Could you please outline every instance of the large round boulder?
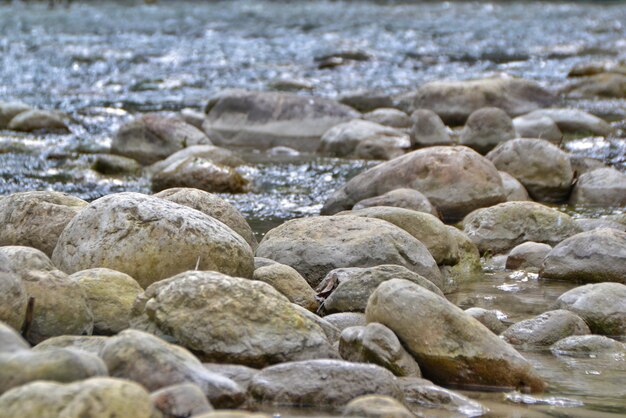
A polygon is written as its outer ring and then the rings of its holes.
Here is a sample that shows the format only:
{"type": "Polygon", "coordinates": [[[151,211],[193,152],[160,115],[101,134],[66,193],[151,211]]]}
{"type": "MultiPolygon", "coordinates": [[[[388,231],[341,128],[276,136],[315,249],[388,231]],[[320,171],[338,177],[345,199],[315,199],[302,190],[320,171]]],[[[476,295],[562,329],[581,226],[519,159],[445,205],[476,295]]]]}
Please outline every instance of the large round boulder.
{"type": "Polygon", "coordinates": [[[290,303],[288,299],[268,284],[257,281],[231,277],[215,272],[192,271],[180,274],[152,285],[136,300],[135,313],[161,332],[192,351],[203,361],[227,362],[259,367],[280,362],[332,356],[332,348],[322,329],[314,322],[308,319],[290,303]]]}
{"type": "Polygon", "coordinates": [[[620,207],[626,206],[626,174],[615,169],[606,167],[593,170],[580,175],[573,189],[570,199],[571,204],[579,206],[620,207]]]}
{"type": "Polygon", "coordinates": [[[411,115],[412,125],[410,134],[411,136],[411,145],[415,147],[422,147],[442,145],[448,145],[453,143],[446,127],[440,117],[432,111],[427,109],[416,109],[411,115]]]}
{"type": "Polygon", "coordinates": [[[392,330],[417,361],[425,376],[438,384],[471,385],[506,387],[535,392],[544,390],[544,383],[531,366],[518,352],[479,322],[445,299],[409,281],[397,279],[382,283],[373,293],[368,303],[366,314],[368,322],[379,322],[392,330]]]}
{"type": "Polygon", "coordinates": [[[626,232],[611,228],[600,228],[580,233],[566,239],[554,247],[545,257],[541,269],[540,276],[547,279],[566,280],[577,282],[618,282],[626,285],[626,232]]]}
{"type": "Polygon", "coordinates": [[[252,250],[243,238],[219,221],[194,209],[161,199],[136,193],[120,193],[106,196],[95,201],[81,211],[67,226],[60,237],[52,257],[55,264],[68,273],[99,267],[110,268],[130,275],[144,288],[154,282],[190,269],[212,270],[243,277],[251,277],[254,263],[252,250]]]}
{"type": "Polygon", "coordinates": [[[551,345],[563,338],[575,335],[586,335],[591,333],[584,320],[575,314],[567,310],[559,309],[560,310],[549,311],[535,317],[515,323],[502,333],[504,340],[515,346],[521,346],[529,348],[536,347],[546,347],[551,345]]]}
{"type": "Polygon", "coordinates": [[[516,137],[516,135],[511,118],[503,110],[498,108],[489,107],[477,110],[470,115],[461,133],[460,140],[460,144],[468,146],[483,154],[485,154],[499,144],[516,137]]]}
{"type": "Polygon", "coordinates": [[[580,228],[574,223],[571,217],[557,210],[535,202],[508,202],[490,207],[477,210],[469,214],[463,221],[464,231],[477,246],[481,253],[488,251],[495,253],[503,253],[524,242],[531,241],[555,245],[567,238],[580,232],[580,228]]]}
{"type": "Polygon", "coordinates": [[[488,160],[469,148],[461,146],[449,147],[438,146],[415,151],[376,166],[354,177],[332,195],[322,209],[322,214],[333,214],[343,210],[350,209],[359,201],[400,188],[411,188],[420,191],[442,214],[446,220],[457,221],[473,210],[505,201],[505,195],[501,179],[495,166],[488,160]]]}
{"type": "Polygon", "coordinates": [[[349,107],[330,100],[317,97],[307,97],[296,94],[237,90],[229,90],[220,93],[209,101],[206,108],[207,116],[203,124],[203,129],[218,145],[241,146],[262,149],[267,149],[278,146],[287,146],[300,151],[314,151],[318,148],[321,136],[330,128],[336,125],[359,117],[361,115],[349,107]]]}
{"type": "Polygon", "coordinates": [[[395,264],[403,266],[433,281],[441,281],[440,274],[436,262],[423,244],[407,232],[384,220],[352,216],[323,216],[291,220],[268,232],[257,248],[257,256],[269,258],[283,264],[289,265],[298,271],[312,287],[316,287],[328,272],[336,268],[345,267],[371,267],[384,264],[395,264]]]}
{"type": "Polygon", "coordinates": [[[202,131],[178,118],[155,114],[145,114],[122,126],[113,139],[111,146],[111,153],[133,158],[145,166],[163,159],[184,148],[194,145],[211,145],[211,141],[202,131]]]}
{"type": "Polygon", "coordinates": [[[568,154],[562,151],[556,146],[547,141],[539,139],[518,138],[502,143],[485,156],[501,171],[507,172],[522,183],[534,200],[549,202],[561,202],[567,200],[573,183],[574,175],[568,154]]]}
{"type": "Polygon", "coordinates": [[[11,194],[0,200],[0,245],[15,245],[32,247],[43,251],[46,255],[51,256],[59,236],[67,224],[87,203],[83,200],[64,193],[44,191],[31,191],[11,194]]]}

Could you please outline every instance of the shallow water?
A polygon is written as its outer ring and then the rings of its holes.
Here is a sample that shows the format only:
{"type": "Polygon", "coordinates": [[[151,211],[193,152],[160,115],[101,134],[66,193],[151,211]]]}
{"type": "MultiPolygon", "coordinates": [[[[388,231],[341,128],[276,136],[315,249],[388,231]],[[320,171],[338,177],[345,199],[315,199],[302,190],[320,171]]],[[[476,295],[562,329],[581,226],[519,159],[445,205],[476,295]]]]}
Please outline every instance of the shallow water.
{"type": "MultiPolygon", "coordinates": [[[[177,0],[149,6],[133,2],[88,2],[50,10],[43,4],[0,4],[0,100],[18,99],[42,108],[59,109],[72,116],[71,135],[28,135],[0,131],[0,195],[31,189],[51,189],[68,192],[88,200],[119,191],[149,192],[149,182],[143,177],[111,178],[89,170],[97,152],[106,152],[116,129],[138,113],[149,111],[176,111],[188,106],[200,109],[213,93],[228,87],[266,89],[275,79],[306,79],[315,86],[309,94],[333,97],[352,90],[377,88],[390,92],[409,91],[423,82],[445,78],[466,79],[502,72],[533,79],[554,90],[565,83],[568,70],[577,63],[626,59],[626,6],[624,2],[567,3],[547,2],[349,2],[305,1],[295,2],[243,1],[196,2],[177,0]],[[318,70],[314,57],[343,50],[364,50],[374,58],[332,69],[318,70]]],[[[255,180],[250,194],[224,195],[242,211],[259,235],[288,219],[316,214],[329,194],[349,178],[376,163],[371,161],[343,160],[306,155],[295,157],[273,157],[247,151],[241,155],[250,163],[242,170],[255,180]]],[[[502,393],[466,392],[492,409],[491,416],[617,416],[626,414],[626,372],[623,359],[585,359],[557,358],[548,353],[525,353],[551,385],[550,391],[538,399],[516,397],[506,400],[502,393]]],[[[549,310],[555,299],[574,284],[541,281],[532,276],[493,271],[482,278],[465,283],[449,299],[463,307],[478,306],[503,310],[513,322],[549,310]]],[[[612,120],[616,131],[610,138],[570,138],[563,147],[572,153],[599,158],[621,170],[626,170],[626,100],[601,100],[566,100],[563,104],[591,111],[612,120]]],[[[561,208],[576,216],[597,216],[617,212],[613,209],[584,211],[561,208]]],[[[299,411],[314,416],[316,411],[299,411]]]]}

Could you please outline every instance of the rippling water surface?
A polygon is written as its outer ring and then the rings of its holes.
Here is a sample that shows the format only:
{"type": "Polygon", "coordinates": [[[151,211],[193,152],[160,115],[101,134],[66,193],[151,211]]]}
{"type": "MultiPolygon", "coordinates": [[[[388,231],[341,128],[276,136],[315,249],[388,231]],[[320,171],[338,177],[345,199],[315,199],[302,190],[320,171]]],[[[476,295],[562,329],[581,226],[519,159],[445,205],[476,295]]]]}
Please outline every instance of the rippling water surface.
{"type": "MultiPolygon", "coordinates": [[[[150,5],[128,2],[85,2],[49,10],[45,5],[17,3],[0,5],[0,100],[18,99],[39,107],[62,110],[72,116],[71,135],[32,135],[0,131],[0,195],[31,189],[63,190],[89,200],[118,191],[149,192],[149,183],[142,177],[110,178],[89,170],[97,152],[106,152],[117,128],[138,113],[150,111],[176,111],[188,106],[200,109],[213,93],[228,87],[267,89],[278,79],[306,79],[315,87],[308,93],[332,98],[353,90],[377,88],[389,92],[408,91],[427,81],[447,78],[468,79],[503,72],[536,80],[552,90],[564,85],[567,73],[574,64],[626,59],[626,4],[622,2],[567,3],[547,2],[344,2],[310,1],[277,2],[261,1],[177,1],[150,5]],[[373,59],[330,69],[318,69],[314,57],[345,50],[363,50],[373,59]]],[[[245,172],[255,180],[252,193],[226,197],[244,213],[258,233],[262,233],[289,218],[316,214],[330,192],[375,162],[322,158],[309,155],[278,158],[247,152],[245,172]]],[[[617,416],[626,414],[626,371],[624,359],[562,359],[542,352],[526,353],[551,385],[551,391],[539,399],[472,392],[498,416],[617,416]]],[[[463,286],[451,299],[462,306],[483,306],[507,311],[513,321],[549,310],[555,298],[573,285],[540,282],[535,278],[494,273],[463,286]]],[[[626,170],[626,100],[601,100],[564,100],[562,104],[591,111],[612,121],[617,131],[608,138],[572,138],[563,145],[569,152],[600,158],[619,169],[626,170]]]]}

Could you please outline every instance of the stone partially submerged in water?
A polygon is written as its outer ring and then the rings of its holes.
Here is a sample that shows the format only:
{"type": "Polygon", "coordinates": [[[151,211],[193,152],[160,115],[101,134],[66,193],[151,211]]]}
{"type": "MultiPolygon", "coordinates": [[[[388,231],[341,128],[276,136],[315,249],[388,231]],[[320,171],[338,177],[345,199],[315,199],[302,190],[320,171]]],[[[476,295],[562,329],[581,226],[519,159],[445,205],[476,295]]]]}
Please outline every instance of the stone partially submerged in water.
{"type": "Polygon", "coordinates": [[[502,333],[503,339],[513,345],[528,347],[544,347],[549,346],[561,339],[569,336],[590,334],[590,331],[584,320],[575,314],[566,310],[561,309],[559,310],[549,311],[535,317],[514,324],[502,333]]]}
{"type": "Polygon", "coordinates": [[[44,110],[33,109],[18,113],[12,118],[8,125],[8,129],[16,131],[31,132],[69,133],[69,129],[62,116],[59,112],[48,111],[44,110]]]}
{"type": "Polygon", "coordinates": [[[525,116],[534,117],[546,116],[552,119],[563,133],[580,134],[589,134],[603,136],[607,136],[612,130],[611,126],[603,120],[591,114],[579,109],[561,108],[553,108],[549,109],[542,109],[534,111],[525,116]]]}

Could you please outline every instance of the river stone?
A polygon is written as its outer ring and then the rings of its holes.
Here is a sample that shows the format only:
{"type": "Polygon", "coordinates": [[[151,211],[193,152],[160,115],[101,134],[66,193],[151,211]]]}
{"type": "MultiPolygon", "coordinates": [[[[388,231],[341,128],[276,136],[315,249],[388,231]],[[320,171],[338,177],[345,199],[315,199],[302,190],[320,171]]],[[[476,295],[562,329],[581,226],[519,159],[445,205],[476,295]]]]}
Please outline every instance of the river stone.
{"type": "Polygon", "coordinates": [[[573,220],[581,229],[584,232],[586,232],[601,228],[611,228],[616,229],[623,232],[626,232],[626,225],[609,219],[603,218],[589,219],[591,218],[577,218],[573,220]]]}
{"type": "MultiPolygon", "coordinates": [[[[486,414],[489,411],[479,403],[462,395],[436,385],[429,381],[424,379],[413,377],[404,377],[398,379],[398,383],[403,391],[405,403],[411,405],[415,405],[419,407],[433,409],[439,409],[450,412],[440,415],[447,416],[451,413],[455,413],[460,414],[451,416],[459,416],[478,417],[486,414]]],[[[440,416],[439,414],[435,414],[432,416],[440,416]]]]}
{"type": "Polygon", "coordinates": [[[86,296],[94,317],[94,333],[102,335],[113,335],[129,327],[129,323],[133,304],[135,299],[143,290],[133,278],[126,274],[105,268],[95,268],[77,272],[71,275],[70,279],[76,281],[86,296]]]}
{"type": "Polygon", "coordinates": [[[615,169],[606,167],[608,168],[600,168],[580,175],[574,187],[569,201],[571,205],[584,206],[611,207],[622,207],[626,206],[626,174],[622,173],[615,169]]]}
{"type": "Polygon", "coordinates": [[[505,252],[524,242],[531,241],[548,244],[553,246],[565,239],[580,232],[579,228],[568,215],[539,203],[531,202],[506,202],[487,208],[477,210],[469,214],[463,221],[464,231],[477,246],[481,253],[489,251],[495,254],[505,252]]]}
{"type": "Polygon", "coordinates": [[[316,287],[327,273],[336,268],[345,267],[371,267],[384,264],[395,264],[403,266],[434,281],[440,281],[441,277],[435,261],[424,245],[405,231],[386,221],[378,219],[353,216],[329,216],[304,218],[291,220],[268,232],[257,248],[256,255],[272,259],[295,268],[307,281],[312,287],[316,287]]]}
{"type": "Polygon", "coordinates": [[[505,192],[507,202],[514,201],[527,201],[531,200],[525,187],[515,178],[508,173],[503,171],[499,171],[499,175],[500,175],[505,192]]]}
{"type": "Polygon", "coordinates": [[[626,286],[619,283],[598,283],[577,287],[563,294],[557,299],[555,308],[560,309],[565,309],[573,312],[583,318],[593,333],[598,334],[612,336],[622,336],[626,335],[626,286]]]}
{"type": "Polygon", "coordinates": [[[477,247],[465,233],[452,226],[447,226],[448,231],[456,242],[458,250],[458,262],[454,265],[444,265],[440,266],[440,270],[444,279],[444,285],[442,291],[447,294],[457,291],[460,284],[474,279],[478,279],[483,277],[483,268],[480,253],[477,247]]]}
{"type": "Polygon", "coordinates": [[[499,335],[508,328],[504,323],[498,318],[496,311],[492,310],[488,310],[483,308],[477,307],[473,307],[463,311],[477,320],[495,334],[499,335]]]}
{"type": "Polygon", "coordinates": [[[479,322],[445,299],[409,281],[398,279],[393,279],[382,284],[374,291],[368,303],[366,314],[368,322],[379,322],[391,329],[417,361],[425,376],[440,384],[493,386],[514,388],[534,392],[542,391],[545,385],[529,363],[514,349],[499,338],[479,322]]]}
{"type": "Polygon", "coordinates": [[[7,266],[9,262],[7,258],[4,254],[0,253],[0,323],[3,321],[9,326],[20,331],[24,322],[27,308],[28,299],[26,289],[19,276],[13,273],[7,266]]]}
{"type": "Polygon", "coordinates": [[[568,85],[562,90],[568,97],[577,98],[592,98],[601,97],[618,99],[622,99],[626,98],[626,74],[611,73],[607,72],[586,77],[568,85]]]}
{"type": "Polygon", "coordinates": [[[35,132],[69,133],[69,128],[59,113],[45,110],[32,109],[21,112],[12,118],[8,125],[9,130],[28,132],[35,132]]]}
{"type": "Polygon", "coordinates": [[[413,104],[414,109],[426,108],[432,110],[439,115],[447,125],[461,125],[466,121],[470,114],[479,109],[487,107],[495,107],[503,110],[512,117],[521,115],[550,105],[555,102],[555,96],[533,81],[521,79],[501,77],[462,81],[437,81],[426,83],[417,90],[413,104]]]}
{"type": "Polygon", "coordinates": [[[62,384],[51,382],[34,382],[9,391],[0,397],[0,418],[109,418],[116,417],[153,418],[155,411],[147,391],[138,384],[118,379],[98,377],[68,384],[62,384]]]}
{"type": "Polygon", "coordinates": [[[0,353],[13,353],[17,351],[23,350],[27,350],[31,347],[24,338],[13,328],[4,322],[0,321],[0,353]]]}
{"type": "Polygon", "coordinates": [[[324,332],[328,340],[333,347],[333,353],[326,358],[339,358],[339,354],[336,350],[338,341],[341,333],[339,329],[329,322],[317,314],[310,311],[297,304],[292,304],[293,307],[304,317],[310,320],[320,327],[324,332]]]}
{"type": "Polygon", "coordinates": [[[182,187],[187,187],[200,189],[208,192],[219,193],[242,193],[248,191],[248,187],[249,181],[233,168],[217,164],[207,159],[192,156],[173,163],[162,170],[154,174],[151,180],[151,187],[154,192],[158,192],[169,188],[182,187]]]}
{"type": "Polygon", "coordinates": [[[139,175],[142,170],[142,166],[135,159],[109,154],[102,154],[97,156],[92,168],[95,171],[102,174],[115,176],[122,175],[139,175]]]}
{"type": "Polygon", "coordinates": [[[366,326],[354,327],[347,328],[342,331],[339,342],[339,353],[343,359],[354,362],[371,363],[379,365],[389,370],[397,376],[408,376],[421,377],[419,366],[413,358],[404,348],[394,333],[388,328],[381,324],[375,323],[371,323],[366,326]]]}
{"type": "Polygon", "coordinates": [[[394,107],[394,101],[392,96],[388,92],[381,90],[359,90],[342,94],[339,99],[340,103],[347,105],[361,112],[370,112],[382,108],[390,108],[394,107]]]}
{"type": "Polygon", "coordinates": [[[148,165],[163,159],[180,150],[193,145],[211,145],[211,141],[202,131],[178,118],[155,114],[145,114],[122,126],[113,139],[110,153],[132,158],[144,165],[148,165]]]}
{"type": "Polygon", "coordinates": [[[232,151],[212,145],[193,145],[178,151],[164,159],[153,164],[147,167],[147,172],[151,174],[157,173],[161,171],[175,163],[185,160],[190,157],[194,157],[210,161],[217,165],[235,168],[246,163],[232,151]]]}
{"type": "Polygon", "coordinates": [[[355,363],[337,360],[310,360],[306,361],[289,362],[268,367],[264,369],[254,377],[250,385],[249,393],[257,402],[278,405],[333,407],[340,407],[359,396],[373,394],[391,396],[398,399],[402,399],[402,395],[393,374],[385,368],[371,364],[355,363]]]}
{"type": "Polygon", "coordinates": [[[44,380],[62,382],[71,382],[95,376],[107,376],[107,367],[101,359],[94,355],[84,352],[58,348],[53,348],[46,350],[34,351],[21,349],[16,351],[0,353],[0,395],[13,388],[38,380],[44,380]]]}
{"type": "Polygon", "coordinates": [[[214,194],[209,193],[202,190],[191,188],[172,188],[161,191],[154,196],[195,209],[220,221],[244,238],[253,250],[258,244],[254,233],[244,217],[234,206],[224,199],[214,194]]]}
{"type": "Polygon", "coordinates": [[[545,115],[537,114],[530,114],[514,118],[512,121],[517,137],[526,138],[536,138],[545,140],[557,145],[561,143],[563,136],[559,128],[553,119],[545,115]]]}
{"type": "Polygon", "coordinates": [[[194,271],[183,273],[149,287],[136,302],[136,311],[141,311],[141,303],[150,321],[166,334],[171,336],[180,344],[191,350],[203,361],[227,362],[257,367],[286,361],[325,357],[331,355],[333,351],[322,329],[304,316],[283,295],[266,283],[227,276],[216,272],[204,272],[194,271]]]}
{"type": "Polygon", "coordinates": [[[454,147],[431,147],[415,151],[376,166],[356,176],[331,195],[321,210],[321,214],[333,214],[343,210],[351,209],[355,203],[367,198],[380,195],[392,190],[405,187],[415,189],[423,193],[448,222],[458,220],[473,210],[482,207],[489,206],[505,201],[505,196],[500,177],[494,165],[488,160],[469,148],[461,146],[454,147]]]}
{"type": "MultiPolygon", "coordinates": [[[[380,206],[342,212],[337,215],[351,215],[363,217],[381,219],[391,223],[404,230],[424,244],[435,260],[437,264],[455,264],[458,260],[458,251],[455,240],[451,237],[445,224],[436,217],[430,214],[402,208],[380,206]]],[[[428,277],[432,282],[436,279],[434,276],[428,277]]]]}
{"type": "Polygon", "coordinates": [[[604,336],[596,335],[578,335],[563,338],[552,345],[550,349],[554,355],[563,356],[593,356],[605,354],[626,356],[626,344],[604,336]]]}
{"type": "Polygon", "coordinates": [[[174,418],[195,416],[204,413],[213,411],[213,408],[206,398],[200,387],[191,383],[182,383],[165,387],[156,391],[151,393],[150,397],[157,410],[162,414],[162,418],[174,418]]]}
{"type": "Polygon", "coordinates": [[[277,264],[281,264],[273,260],[267,258],[261,257],[255,257],[254,260],[254,268],[255,270],[260,268],[277,264]]]}
{"type": "Polygon", "coordinates": [[[379,108],[363,115],[364,120],[376,123],[382,125],[400,129],[406,129],[411,128],[412,122],[409,116],[405,113],[397,109],[391,108],[379,108]]]}
{"type": "Polygon", "coordinates": [[[366,268],[341,268],[330,271],[317,288],[321,297],[325,297],[321,309],[324,313],[347,312],[364,312],[369,298],[375,289],[383,282],[396,278],[408,280],[442,296],[442,292],[438,286],[444,287],[442,281],[435,283],[401,266],[395,265],[381,265],[376,267],[366,268]]]}
{"type": "Polygon", "coordinates": [[[151,391],[157,390],[174,384],[188,382],[193,383],[200,387],[203,392],[215,407],[235,407],[241,404],[245,398],[245,393],[235,382],[221,375],[211,372],[203,367],[201,362],[192,354],[184,348],[168,343],[152,335],[136,330],[126,330],[114,337],[109,338],[101,352],[101,356],[107,366],[111,376],[133,380],[151,391]]]}
{"type": "Polygon", "coordinates": [[[570,154],[570,161],[572,168],[577,174],[579,176],[586,172],[593,171],[599,168],[606,168],[608,167],[604,162],[599,159],[581,156],[581,155],[570,154]]]}
{"type": "Polygon", "coordinates": [[[506,112],[501,109],[492,107],[486,107],[475,111],[470,115],[460,135],[460,144],[468,146],[483,154],[485,154],[499,144],[516,137],[515,130],[511,119],[506,112]]]}
{"type": "Polygon", "coordinates": [[[246,411],[234,410],[221,410],[198,415],[192,417],[195,418],[274,418],[274,416],[261,413],[255,413],[246,411]]]}
{"type": "Polygon", "coordinates": [[[130,275],[144,288],[157,281],[190,269],[212,270],[243,277],[251,277],[253,270],[253,256],[250,246],[237,234],[217,220],[193,209],[155,197],[134,193],[121,193],[106,196],[93,202],[78,214],[67,226],[60,237],[52,257],[55,264],[68,273],[99,267],[110,268],[130,275]]]}
{"type": "Polygon", "coordinates": [[[578,134],[589,134],[601,136],[607,136],[612,130],[611,126],[603,120],[591,114],[579,109],[553,108],[555,109],[543,109],[535,111],[526,116],[533,117],[546,116],[552,119],[563,133],[578,134]]]}
{"type": "Polygon", "coordinates": [[[180,112],[180,117],[187,123],[199,129],[202,129],[202,123],[204,122],[205,114],[203,111],[190,108],[183,108],[180,112]]]}
{"type": "Polygon", "coordinates": [[[235,382],[246,392],[252,379],[260,370],[241,365],[217,363],[203,363],[204,367],[211,372],[219,374],[228,378],[235,382]]]}
{"type": "Polygon", "coordinates": [[[512,270],[522,270],[534,272],[538,272],[546,256],[552,249],[551,245],[529,241],[514,247],[507,256],[506,264],[506,268],[512,270]]]}
{"type": "Polygon", "coordinates": [[[0,101],[0,129],[7,129],[10,121],[18,114],[32,109],[30,106],[22,102],[16,101],[11,101],[7,102],[3,101],[0,101]]]}
{"type": "Polygon", "coordinates": [[[434,111],[427,109],[417,109],[412,113],[410,117],[412,124],[410,135],[411,141],[411,145],[415,147],[422,147],[442,145],[448,145],[453,143],[446,127],[440,117],[434,111]]]}
{"type": "Polygon", "coordinates": [[[57,269],[47,255],[40,250],[31,247],[21,246],[0,246],[0,260],[2,263],[0,270],[12,272],[19,275],[23,275],[32,270],[52,271],[57,269]]]}
{"type": "Polygon", "coordinates": [[[327,155],[335,157],[344,157],[378,159],[390,159],[403,154],[410,146],[410,140],[408,134],[394,128],[363,120],[353,120],[335,126],[331,128],[322,136],[318,152],[327,155]],[[380,153],[375,152],[371,153],[364,152],[363,146],[376,146],[380,153]]]}
{"type": "Polygon", "coordinates": [[[302,276],[296,270],[289,266],[277,263],[272,265],[256,269],[253,274],[253,280],[257,280],[269,284],[294,303],[301,306],[310,311],[316,311],[320,304],[316,299],[316,293],[302,276]]]}
{"type": "Polygon", "coordinates": [[[16,192],[0,200],[0,245],[18,245],[36,248],[51,256],[59,236],[67,224],[88,203],[82,200],[64,193],[45,191],[16,192]]]}
{"type": "Polygon", "coordinates": [[[544,259],[540,274],[542,278],[588,283],[593,282],[615,282],[626,284],[626,233],[612,228],[600,228],[574,235],[555,246],[544,259]]]}
{"type": "Polygon", "coordinates": [[[574,175],[568,154],[562,151],[555,145],[540,139],[518,138],[502,143],[485,156],[501,171],[507,172],[523,184],[532,198],[537,201],[554,202],[561,202],[567,200],[573,183],[574,175]]]}
{"type": "Polygon", "coordinates": [[[401,402],[389,396],[369,395],[365,395],[354,399],[348,403],[344,409],[343,416],[348,417],[375,418],[413,418],[416,416],[408,410],[401,402]]]}
{"type": "Polygon", "coordinates": [[[349,107],[330,100],[317,97],[308,97],[287,93],[230,90],[222,93],[210,100],[206,109],[207,115],[202,129],[211,136],[216,132],[215,141],[217,145],[228,146],[240,146],[264,149],[280,146],[286,146],[301,151],[313,151],[317,149],[322,135],[333,126],[359,117],[359,113],[349,107]]]}
{"type": "Polygon", "coordinates": [[[358,202],[351,208],[354,210],[377,206],[385,206],[402,208],[427,213],[438,216],[437,211],[424,195],[417,190],[405,188],[400,188],[388,192],[381,195],[365,199],[358,202]]]}
{"type": "Polygon", "coordinates": [[[546,347],[551,345],[563,338],[574,335],[586,335],[591,333],[584,320],[575,314],[566,310],[560,309],[547,312],[530,319],[524,320],[514,324],[501,334],[504,340],[513,345],[528,347],[546,347]]]}
{"type": "Polygon", "coordinates": [[[103,336],[82,336],[62,335],[64,336],[51,337],[33,347],[34,351],[48,350],[52,348],[65,348],[82,351],[99,356],[109,337],[103,336]]]}
{"type": "Polygon", "coordinates": [[[364,313],[352,312],[343,312],[324,316],[325,320],[333,325],[340,331],[353,326],[365,326],[367,323],[364,313]]]}

